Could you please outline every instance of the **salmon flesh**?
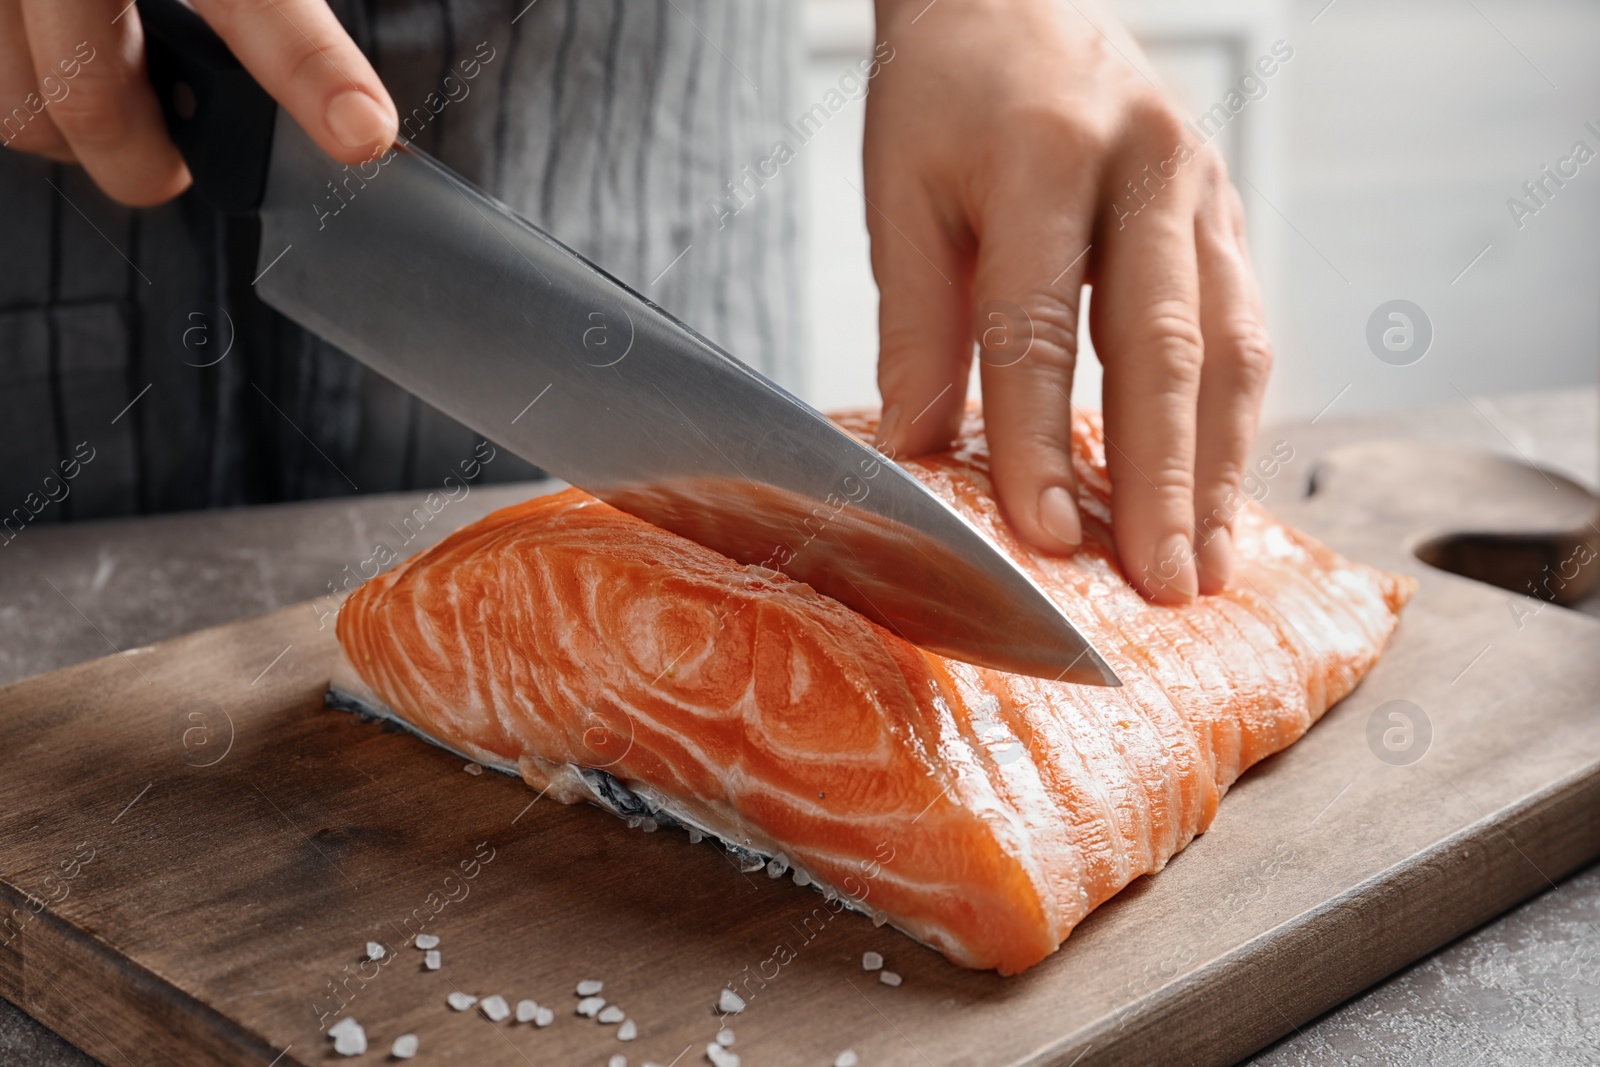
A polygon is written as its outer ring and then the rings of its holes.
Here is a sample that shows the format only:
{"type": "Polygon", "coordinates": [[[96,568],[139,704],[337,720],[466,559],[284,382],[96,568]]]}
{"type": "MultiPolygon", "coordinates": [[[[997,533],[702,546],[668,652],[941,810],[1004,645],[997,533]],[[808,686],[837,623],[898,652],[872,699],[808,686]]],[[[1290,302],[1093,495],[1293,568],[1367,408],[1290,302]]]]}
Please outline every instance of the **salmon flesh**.
{"type": "MultiPolygon", "coordinates": [[[[1110,490],[1098,417],[1075,415],[1072,440],[1086,542],[1072,557],[1047,557],[1024,546],[1004,523],[993,497],[980,415],[971,411],[952,450],[904,464],[1021,564],[1099,649],[1125,684],[1119,689],[1058,683],[981,668],[929,653],[781,573],[744,565],[571,489],[500,510],[362,585],[342,606],[336,631],[352,671],[329,701],[396,718],[420,734],[566,802],[590,801],[631,819],[717,836],[742,862],[792,867],[798,880],[902,930],[964,966],[1018,973],[1052,953],[1087,914],[1137,877],[1155,872],[1212,822],[1223,794],[1245,769],[1294,742],[1374,665],[1415,587],[1413,580],[1349,561],[1245,501],[1234,520],[1237,572],[1230,590],[1177,608],[1147,604],[1124,579],[1110,547],[1110,490]]],[[[851,431],[870,436],[876,415],[839,418],[851,431]]]]}

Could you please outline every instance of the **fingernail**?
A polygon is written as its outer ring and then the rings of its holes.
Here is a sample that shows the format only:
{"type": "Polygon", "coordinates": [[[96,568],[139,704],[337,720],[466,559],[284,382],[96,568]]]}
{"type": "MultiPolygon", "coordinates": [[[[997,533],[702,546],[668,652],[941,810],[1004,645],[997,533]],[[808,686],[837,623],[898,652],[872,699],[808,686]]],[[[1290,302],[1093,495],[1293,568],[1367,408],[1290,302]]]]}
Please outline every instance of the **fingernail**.
{"type": "Polygon", "coordinates": [[[1194,549],[1190,539],[1186,534],[1174,533],[1158,544],[1152,563],[1145,571],[1145,584],[1156,599],[1171,602],[1180,602],[1192,599],[1199,593],[1194,549]]]}
{"type": "Polygon", "coordinates": [[[1074,502],[1069,492],[1062,486],[1049,486],[1040,494],[1038,509],[1040,523],[1051,536],[1066,545],[1075,548],[1081,544],[1082,538],[1081,522],[1074,502]]]}
{"type": "Polygon", "coordinates": [[[892,440],[902,415],[902,405],[897,403],[891,405],[884,410],[875,436],[874,447],[892,456],[886,447],[892,440]]]}
{"type": "Polygon", "coordinates": [[[375,147],[392,139],[393,131],[388,114],[373,98],[361,91],[352,89],[341,93],[329,103],[325,116],[328,127],[338,141],[348,148],[364,148],[375,147]]]}
{"type": "Polygon", "coordinates": [[[1213,595],[1223,592],[1231,579],[1233,548],[1230,531],[1225,527],[1218,527],[1207,534],[1198,547],[1199,565],[1199,592],[1204,595],[1213,595]]]}

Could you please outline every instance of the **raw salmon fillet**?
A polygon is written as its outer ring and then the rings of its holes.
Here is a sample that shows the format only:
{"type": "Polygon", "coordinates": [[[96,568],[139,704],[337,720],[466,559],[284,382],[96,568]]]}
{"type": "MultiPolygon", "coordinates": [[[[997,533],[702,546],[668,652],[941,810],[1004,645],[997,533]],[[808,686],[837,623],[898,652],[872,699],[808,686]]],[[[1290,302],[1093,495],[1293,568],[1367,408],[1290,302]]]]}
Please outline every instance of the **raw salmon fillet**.
{"type": "MultiPolygon", "coordinates": [[[[1347,560],[1249,504],[1235,522],[1238,574],[1231,590],[1176,609],[1146,604],[1125,581],[1109,548],[1109,489],[1098,417],[1076,416],[1073,445],[1087,539],[1075,556],[1051,559],[1023,547],[1002,520],[992,497],[980,416],[972,411],[953,450],[905,464],[1031,572],[1102,652],[1125,684],[1119,689],[1056,683],[975,667],[921,650],[802,583],[733,560],[570,489],[494,513],[360,587],[339,613],[337,637],[370,696],[426,736],[571,802],[586,800],[714,834],[741,852],[782,857],[804,882],[893,924],[965,966],[1016,974],[1053,952],[1088,913],[1138,876],[1158,871],[1213,820],[1222,795],[1245,769],[1296,740],[1375,663],[1415,582],[1347,560]]],[[[846,428],[869,435],[875,415],[841,416],[846,428]]]]}

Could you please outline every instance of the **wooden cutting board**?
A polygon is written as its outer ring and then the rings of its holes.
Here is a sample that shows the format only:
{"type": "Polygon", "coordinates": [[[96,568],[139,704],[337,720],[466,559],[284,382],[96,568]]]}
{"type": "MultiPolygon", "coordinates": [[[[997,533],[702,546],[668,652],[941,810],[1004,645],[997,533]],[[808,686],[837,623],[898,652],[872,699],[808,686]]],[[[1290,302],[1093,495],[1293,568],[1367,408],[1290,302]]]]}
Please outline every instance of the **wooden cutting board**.
{"type": "Polygon", "coordinates": [[[853,912],[835,916],[814,891],[738,869],[720,849],[670,830],[647,835],[596,809],[561,807],[506,776],[464,774],[461,760],[403,733],[322,706],[337,646],[307,604],[59,671],[0,690],[0,899],[0,993],[108,1065],[339,1062],[323,1029],[338,1011],[363,1023],[377,1063],[401,1032],[420,1036],[418,1063],[572,1064],[701,1064],[720,1024],[714,1006],[723,985],[738,983],[749,1005],[730,1020],[744,1064],[831,1064],[846,1047],[874,1065],[1230,1063],[1600,854],[1600,621],[1421,565],[1412,550],[1460,531],[1574,545],[1594,502],[1569,481],[1496,458],[1403,445],[1344,448],[1318,466],[1315,495],[1273,509],[1352,556],[1418,576],[1422,584],[1385,658],[1363,685],[1290,750],[1250,771],[1226,798],[1214,826],[1157,876],[1139,880],[1085,921],[1056,955],[1018,978],[970,972],[853,912]],[[549,1028],[493,1022],[445,1006],[454,991],[533,999],[556,1010],[549,1028]],[[574,1013],[576,981],[596,977],[639,1028],[636,1041],[574,1013]],[[416,929],[440,936],[443,968],[431,973],[405,938],[416,929]],[[859,965],[863,951],[880,951],[904,984],[890,988],[859,965]],[[388,945],[388,962],[362,964],[369,939],[388,945]]]}

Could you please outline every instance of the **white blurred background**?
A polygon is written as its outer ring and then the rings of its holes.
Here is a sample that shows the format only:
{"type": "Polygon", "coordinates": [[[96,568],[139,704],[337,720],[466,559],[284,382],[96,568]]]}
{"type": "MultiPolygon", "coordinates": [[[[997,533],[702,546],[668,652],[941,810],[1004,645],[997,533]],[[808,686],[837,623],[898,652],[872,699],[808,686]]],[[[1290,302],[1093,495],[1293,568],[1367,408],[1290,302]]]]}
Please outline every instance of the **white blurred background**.
{"type": "MultiPolygon", "coordinates": [[[[1600,362],[1600,158],[1588,164],[1518,229],[1506,202],[1583,140],[1600,152],[1600,92],[1600,4],[1584,0],[1123,0],[1118,6],[1170,88],[1193,117],[1219,101],[1274,41],[1287,41],[1294,55],[1266,84],[1267,92],[1233,117],[1220,141],[1243,197],[1278,359],[1266,418],[1332,416],[1459,401],[1461,396],[1595,382],[1600,362]],[[1431,318],[1435,337],[1425,358],[1407,367],[1376,359],[1365,341],[1368,317],[1392,298],[1413,301],[1431,318]]],[[[876,293],[869,266],[860,173],[863,104],[849,103],[801,153],[809,206],[809,354],[801,395],[822,408],[875,403],[876,293]]],[[[873,42],[871,0],[803,0],[809,60],[799,108],[816,101],[873,42]]],[[[1074,400],[1099,406],[1099,366],[1092,357],[1082,360],[1074,400]]]]}

